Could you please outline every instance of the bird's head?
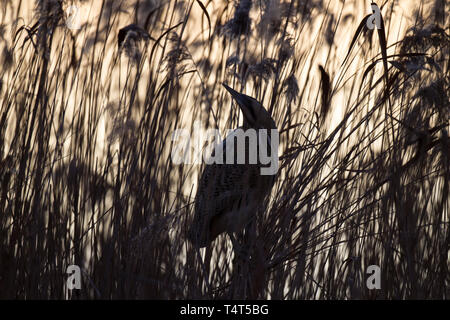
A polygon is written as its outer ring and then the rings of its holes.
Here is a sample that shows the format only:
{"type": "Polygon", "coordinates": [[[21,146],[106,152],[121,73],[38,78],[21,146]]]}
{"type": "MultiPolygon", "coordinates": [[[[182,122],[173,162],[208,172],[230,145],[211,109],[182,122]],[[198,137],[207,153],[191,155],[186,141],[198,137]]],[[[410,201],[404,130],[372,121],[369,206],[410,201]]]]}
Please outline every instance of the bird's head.
{"type": "Polygon", "coordinates": [[[249,96],[240,93],[231,88],[223,82],[223,85],[231,95],[236,102],[239,106],[243,114],[244,118],[244,127],[250,128],[261,129],[276,129],[276,125],[273,119],[269,113],[262,105],[262,104],[255,99],[249,96]]]}

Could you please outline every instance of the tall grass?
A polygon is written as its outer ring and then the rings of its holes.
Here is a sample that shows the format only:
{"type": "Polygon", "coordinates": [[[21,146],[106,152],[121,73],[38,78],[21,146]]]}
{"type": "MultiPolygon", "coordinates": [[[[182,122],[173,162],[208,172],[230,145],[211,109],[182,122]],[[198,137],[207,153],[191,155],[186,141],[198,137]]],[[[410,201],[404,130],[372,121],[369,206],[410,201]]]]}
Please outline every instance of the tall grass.
{"type": "Polygon", "coordinates": [[[449,298],[449,184],[450,178],[449,143],[449,16],[445,1],[409,1],[411,15],[400,13],[406,1],[382,3],[383,29],[368,30],[364,25],[369,5],[366,1],[143,1],[78,1],[47,0],[31,1],[2,1],[0,5],[0,49],[3,53],[0,76],[0,298],[79,299],[138,298],[179,299],[183,298],[308,299],[449,298]],[[170,160],[173,130],[183,127],[193,130],[193,120],[201,120],[204,128],[233,128],[239,126],[239,113],[221,86],[222,81],[258,99],[271,112],[280,131],[280,167],[270,199],[243,236],[252,243],[247,261],[236,262],[228,236],[220,236],[208,249],[198,252],[185,238],[192,215],[199,165],[176,165],[170,160]],[[81,30],[67,29],[65,9],[74,2],[84,9],[81,30]],[[66,289],[66,268],[73,263],[82,268],[82,290],[66,289]],[[379,265],[381,272],[381,290],[369,290],[366,285],[368,265],[379,265]]]}

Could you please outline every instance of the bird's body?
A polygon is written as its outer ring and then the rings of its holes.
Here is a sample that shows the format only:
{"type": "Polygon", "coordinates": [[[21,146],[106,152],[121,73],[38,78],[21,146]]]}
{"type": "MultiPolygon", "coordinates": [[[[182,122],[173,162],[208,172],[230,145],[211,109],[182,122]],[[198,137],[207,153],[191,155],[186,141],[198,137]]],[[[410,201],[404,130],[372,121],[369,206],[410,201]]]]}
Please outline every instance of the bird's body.
{"type": "Polygon", "coordinates": [[[193,223],[189,231],[189,238],[191,242],[199,247],[205,247],[223,232],[231,233],[240,231],[249,223],[272,188],[275,180],[275,175],[261,175],[261,167],[266,166],[261,163],[259,155],[262,139],[266,140],[264,146],[271,147],[270,130],[276,129],[275,123],[266,110],[255,99],[238,93],[229,87],[225,86],[237,102],[244,114],[244,124],[240,132],[250,129],[266,129],[267,135],[257,136],[257,145],[255,149],[250,148],[248,140],[245,145],[245,160],[243,164],[238,163],[237,158],[239,151],[236,143],[231,144],[239,130],[235,130],[224,139],[219,150],[223,152],[223,164],[214,163],[206,165],[200,178],[195,201],[195,211],[193,223]],[[226,163],[226,154],[230,151],[230,144],[234,150],[234,163],[226,163]],[[253,163],[249,161],[249,150],[257,153],[257,162],[253,163]]]}

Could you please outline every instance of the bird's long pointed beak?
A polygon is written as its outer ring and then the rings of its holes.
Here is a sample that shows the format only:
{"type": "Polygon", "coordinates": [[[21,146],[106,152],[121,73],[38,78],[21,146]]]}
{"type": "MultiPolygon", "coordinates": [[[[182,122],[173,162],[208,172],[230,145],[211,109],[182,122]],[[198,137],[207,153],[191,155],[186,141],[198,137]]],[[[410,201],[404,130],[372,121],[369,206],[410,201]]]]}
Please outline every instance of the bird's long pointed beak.
{"type": "Polygon", "coordinates": [[[240,106],[244,106],[245,104],[242,98],[242,95],[238,92],[233,89],[224,83],[222,83],[222,84],[236,101],[240,106]]]}

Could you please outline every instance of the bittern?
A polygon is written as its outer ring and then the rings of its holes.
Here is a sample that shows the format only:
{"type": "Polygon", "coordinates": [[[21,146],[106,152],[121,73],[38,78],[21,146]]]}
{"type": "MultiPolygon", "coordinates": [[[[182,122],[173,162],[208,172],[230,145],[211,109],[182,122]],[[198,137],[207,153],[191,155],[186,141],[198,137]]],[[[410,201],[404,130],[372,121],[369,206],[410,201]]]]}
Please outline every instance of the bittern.
{"type": "MultiPolygon", "coordinates": [[[[194,219],[188,233],[189,240],[197,247],[206,247],[219,235],[226,231],[235,245],[233,233],[241,231],[248,225],[271,190],[275,181],[275,175],[262,175],[260,170],[263,165],[258,157],[256,163],[251,163],[247,154],[244,164],[235,163],[214,163],[206,165],[200,177],[195,200],[195,206],[194,219]]],[[[253,152],[264,146],[271,146],[271,133],[273,129],[278,134],[276,124],[267,110],[254,98],[237,92],[225,84],[223,84],[243,113],[243,125],[240,129],[246,132],[250,129],[260,130],[265,128],[267,135],[262,137],[258,135],[257,148],[253,148],[253,152]],[[260,139],[268,139],[263,146],[260,139]]],[[[222,142],[220,147],[225,160],[227,151],[226,142],[230,143],[230,138],[234,139],[230,133],[222,142]]],[[[235,153],[244,151],[236,149],[236,144],[233,144],[235,153]]],[[[245,153],[249,152],[249,145],[245,144],[245,153]]],[[[270,150],[276,154],[279,150],[270,150]]]]}

